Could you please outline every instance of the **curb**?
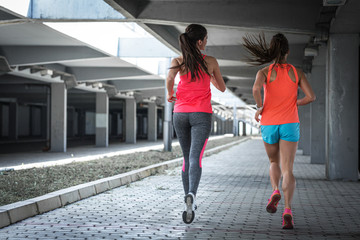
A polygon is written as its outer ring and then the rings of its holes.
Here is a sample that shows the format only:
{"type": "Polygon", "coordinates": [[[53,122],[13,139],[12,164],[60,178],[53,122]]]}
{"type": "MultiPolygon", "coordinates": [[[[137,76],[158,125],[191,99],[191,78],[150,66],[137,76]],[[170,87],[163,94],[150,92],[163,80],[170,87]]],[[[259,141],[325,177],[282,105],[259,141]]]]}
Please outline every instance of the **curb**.
{"type": "MultiPolygon", "coordinates": [[[[71,187],[46,194],[35,198],[6,205],[0,207],[0,229],[27,218],[53,210],[75,202],[101,193],[145,178],[167,169],[179,166],[183,163],[183,158],[182,157],[171,160],[128,172],[82,184],[71,187]]],[[[250,139],[248,136],[235,142],[229,143],[225,145],[213,148],[205,151],[205,156],[210,153],[222,150],[250,139]]]]}

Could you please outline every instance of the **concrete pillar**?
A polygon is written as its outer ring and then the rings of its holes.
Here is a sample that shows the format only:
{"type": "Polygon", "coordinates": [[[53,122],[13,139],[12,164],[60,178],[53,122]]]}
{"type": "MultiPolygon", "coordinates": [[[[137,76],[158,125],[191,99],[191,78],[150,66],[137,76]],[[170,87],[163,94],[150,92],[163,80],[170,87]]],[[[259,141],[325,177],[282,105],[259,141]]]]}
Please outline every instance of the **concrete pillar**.
{"type": "Polygon", "coordinates": [[[242,132],[242,136],[246,136],[247,135],[246,130],[246,123],[244,122],[242,122],[242,127],[243,125],[242,129],[243,131],[242,132]]]}
{"type": "Polygon", "coordinates": [[[96,133],[95,131],[96,137],[96,146],[99,147],[108,147],[109,133],[109,123],[108,119],[109,113],[109,99],[107,93],[97,92],[96,95],[96,133]]]}
{"type": "Polygon", "coordinates": [[[221,119],[220,120],[220,135],[226,134],[225,133],[225,120],[221,119]]]}
{"type": "MultiPolygon", "coordinates": [[[[300,138],[298,147],[303,150],[303,154],[306,155],[310,155],[311,153],[311,145],[310,141],[311,137],[311,131],[310,116],[311,118],[310,112],[311,114],[310,108],[310,104],[302,106],[299,106],[298,110],[300,123],[300,138]]],[[[299,97],[300,98],[301,98],[305,95],[301,93],[299,97]]]]}
{"type": "Polygon", "coordinates": [[[322,45],[319,49],[319,53],[317,57],[313,60],[313,64],[311,76],[311,85],[315,93],[316,97],[316,101],[310,104],[311,114],[311,154],[310,158],[312,164],[325,164],[325,120],[326,122],[325,113],[325,107],[326,73],[326,61],[327,47],[322,45]]]}
{"type": "Polygon", "coordinates": [[[235,136],[239,136],[239,121],[236,119],[234,119],[233,124],[233,135],[235,136]]]}
{"type": "MultiPolygon", "coordinates": [[[[171,151],[172,149],[172,140],[174,132],[174,130],[172,120],[173,103],[168,102],[167,99],[166,99],[165,100],[164,111],[164,116],[163,131],[163,135],[164,151],[171,151]]],[[[171,58],[168,58],[166,69],[168,69],[171,65],[171,58]]],[[[164,82],[165,92],[165,97],[166,98],[167,94],[167,92],[166,81],[164,82]]]]}
{"type": "Polygon", "coordinates": [[[157,107],[155,102],[150,102],[148,105],[148,140],[151,141],[157,141],[157,107]]]}
{"type": "Polygon", "coordinates": [[[359,34],[330,34],[328,45],[328,54],[327,69],[328,73],[326,85],[326,174],[328,179],[339,179],[357,181],[358,177],[359,141],[359,55],[359,34]]]}
{"type": "Polygon", "coordinates": [[[67,90],[64,83],[52,83],[51,86],[51,141],[51,151],[56,152],[66,152],[67,146],[66,135],[67,121],[67,90]]]}
{"type": "Polygon", "coordinates": [[[167,100],[165,100],[164,117],[164,125],[163,135],[164,147],[164,151],[171,151],[172,149],[172,134],[173,130],[172,117],[172,103],[167,102],[167,100]]]}
{"type": "Polygon", "coordinates": [[[17,102],[10,102],[9,107],[9,139],[13,140],[17,140],[18,138],[18,106],[17,102]]]}
{"type": "Polygon", "coordinates": [[[136,143],[136,103],[135,99],[126,99],[126,103],[125,124],[125,128],[126,130],[125,135],[125,139],[126,143],[136,143]]]}
{"type": "Polygon", "coordinates": [[[233,109],[233,131],[232,131],[234,136],[239,136],[239,122],[237,116],[237,109],[236,104],[234,104],[233,109]]]}

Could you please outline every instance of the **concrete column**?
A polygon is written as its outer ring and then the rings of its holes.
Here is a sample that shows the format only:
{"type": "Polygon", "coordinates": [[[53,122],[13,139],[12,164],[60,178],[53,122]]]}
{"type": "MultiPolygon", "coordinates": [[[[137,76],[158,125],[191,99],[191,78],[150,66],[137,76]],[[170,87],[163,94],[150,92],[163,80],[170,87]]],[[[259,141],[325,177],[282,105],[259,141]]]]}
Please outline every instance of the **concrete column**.
{"type": "MultiPolygon", "coordinates": [[[[164,114],[163,133],[163,139],[164,147],[164,151],[171,151],[172,149],[172,141],[174,129],[173,127],[172,120],[173,103],[168,102],[166,98],[167,94],[167,92],[166,81],[164,82],[165,92],[165,97],[164,114]]],[[[171,58],[168,58],[166,69],[168,69],[171,65],[171,58]]]]}
{"type": "Polygon", "coordinates": [[[66,152],[67,147],[66,134],[66,130],[67,126],[66,122],[67,118],[67,90],[64,83],[52,83],[51,86],[51,141],[51,151],[56,152],[66,152]]]}
{"type": "Polygon", "coordinates": [[[17,102],[10,102],[9,107],[9,139],[13,140],[17,140],[18,138],[18,106],[17,102]]]}
{"type": "Polygon", "coordinates": [[[220,125],[219,123],[220,129],[219,133],[220,131],[220,135],[226,134],[225,133],[225,120],[221,119],[220,120],[220,125]]]}
{"type": "Polygon", "coordinates": [[[125,139],[126,143],[136,143],[136,103],[135,99],[126,99],[126,103],[125,124],[125,139]]]}
{"type": "Polygon", "coordinates": [[[237,109],[236,104],[234,104],[233,109],[233,135],[235,136],[239,136],[239,122],[237,118],[237,109]]]}
{"type": "MultiPolygon", "coordinates": [[[[310,106],[309,104],[304,106],[299,106],[298,110],[300,123],[300,138],[298,147],[303,150],[303,154],[306,155],[310,155],[311,153],[311,144],[310,142],[311,136],[310,111],[310,106]]],[[[300,98],[301,98],[305,95],[301,93],[299,97],[300,98]]]]}
{"type": "Polygon", "coordinates": [[[242,132],[242,136],[246,136],[247,135],[246,130],[246,123],[244,122],[242,122],[242,127],[243,125],[242,129],[243,131],[242,132]]]}
{"type": "Polygon", "coordinates": [[[99,147],[108,147],[109,133],[108,128],[109,130],[109,123],[108,119],[109,113],[109,99],[107,94],[105,93],[97,92],[96,95],[96,133],[95,131],[96,137],[96,146],[99,147]]]}
{"type": "Polygon", "coordinates": [[[330,34],[328,45],[328,54],[327,69],[328,73],[326,85],[326,174],[328,179],[339,179],[357,181],[358,177],[359,141],[359,64],[359,34],[330,34]]]}
{"type": "Polygon", "coordinates": [[[233,124],[233,135],[235,136],[239,136],[239,121],[236,119],[234,119],[233,124]]]}
{"type": "Polygon", "coordinates": [[[312,163],[317,164],[325,164],[325,120],[326,122],[325,113],[325,107],[326,73],[326,61],[327,47],[322,45],[319,49],[319,55],[314,59],[313,64],[311,78],[311,85],[315,93],[316,97],[316,101],[310,104],[311,114],[311,154],[310,158],[312,163]]]}
{"type": "Polygon", "coordinates": [[[228,133],[233,133],[234,120],[229,120],[228,131],[228,133]]]}
{"type": "Polygon", "coordinates": [[[151,141],[157,141],[157,110],[156,103],[154,102],[150,102],[148,105],[148,140],[151,141]]]}

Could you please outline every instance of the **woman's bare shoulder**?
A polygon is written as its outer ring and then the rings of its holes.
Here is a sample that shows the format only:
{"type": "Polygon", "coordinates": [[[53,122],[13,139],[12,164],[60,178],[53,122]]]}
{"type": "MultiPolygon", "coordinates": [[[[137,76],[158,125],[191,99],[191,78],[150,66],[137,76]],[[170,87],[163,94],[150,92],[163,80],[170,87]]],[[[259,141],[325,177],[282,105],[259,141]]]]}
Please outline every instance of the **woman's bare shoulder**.
{"type": "Polygon", "coordinates": [[[207,55],[206,55],[204,59],[207,61],[217,61],[215,57],[207,55]]]}
{"type": "Polygon", "coordinates": [[[173,58],[171,62],[171,64],[173,67],[178,66],[182,64],[183,60],[182,56],[178,56],[180,57],[173,58]]]}
{"type": "Polygon", "coordinates": [[[208,66],[210,65],[214,66],[219,64],[218,63],[215,57],[210,56],[206,55],[204,59],[205,61],[208,65],[208,66]]]}
{"type": "Polygon", "coordinates": [[[263,68],[258,71],[260,73],[266,76],[265,77],[267,76],[269,70],[269,66],[267,66],[263,68]]]}

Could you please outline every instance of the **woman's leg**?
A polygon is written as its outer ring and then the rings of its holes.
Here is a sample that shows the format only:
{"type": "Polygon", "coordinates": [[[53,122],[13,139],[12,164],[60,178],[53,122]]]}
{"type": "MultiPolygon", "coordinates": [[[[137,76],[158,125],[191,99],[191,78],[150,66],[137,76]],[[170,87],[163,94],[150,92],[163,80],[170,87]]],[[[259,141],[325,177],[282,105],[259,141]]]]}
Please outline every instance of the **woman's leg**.
{"type": "Polygon", "coordinates": [[[287,141],[280,139],[280,154],[281,170],[283,178],[282,183],[282,189],[284,194],[285,200],[285,208],[290,208],[291,210],[291,204],[296,184],[295,178],[293,174],[293,166],[296,152],[297,148],[298,142],[293,142],[287,141]]]}
{"type": "Polygon", "coordinates": [[[173,118],[174,127],[183,153],[183,158],[184,158],[182,170],[182,179],[185,195],[189,193],[189,158],[191,142],[191,127],[189,121],[189,113],[174,113],[173,118]]]}
{"type": "Polygon", "coordinates": [[[265,148],[266,151],[269,158],[270,163],[270,167],[269,171],[270,179],[273,190],[274,191],[279,189],[279,185],[281,177],[280,160],[280,154],[279,147],[279,143],[271,144],[264,142],[265,148]]]}
{"type": "Polygon", "coordinates": [[[197,191],[201,176],[202,170],[202,156],[205,149],[206,145],[211,129],[211,114],[209,113],[195,112],[190,114],[191,136],[191,145],[189,159],[190,168],[189,169],[189,192],[191,192],[196,196],[197,191]]]}

